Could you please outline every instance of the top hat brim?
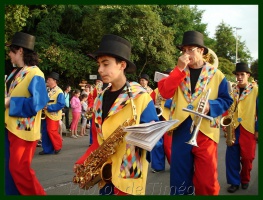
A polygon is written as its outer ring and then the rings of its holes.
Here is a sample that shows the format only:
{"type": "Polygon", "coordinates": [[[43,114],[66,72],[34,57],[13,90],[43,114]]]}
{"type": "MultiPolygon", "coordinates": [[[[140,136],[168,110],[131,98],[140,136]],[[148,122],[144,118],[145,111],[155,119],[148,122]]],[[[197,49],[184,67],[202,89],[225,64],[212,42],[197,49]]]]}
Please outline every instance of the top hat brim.
{"type": "MultiPolygon", "coordinates": [[[[250,71],[246,70],[243,72],[249,73],[251,76],[252,73],[250,71]]],[[[236,70],[232,72],[235,76],[236,74],[236,72],[242,72],[240,71],[236,71],[236,70]]]]}
{"type": "Polygon", "coordinates": [[[118,58],[127,62],[126,72],[128,73],[132,73],[136,71],[136,65],[130,61],[117,55],[107,52],[99,52],[98,50],[98,52],[87,54],[89,57],[95,60],[97,60],[97,57],[100,56],[106,55],[118,58]]]}
{"type": "Polygon", "coordinates": [[[182,45],[177,45],[176,47],[181,51],[183,50],[181,49],[185,46],[196,46],[200,48],[204,48],[204,52],[203,55],[206,55],[208,52],[208,48],[205,46],[200,45],[196,44],[186,44],[182,45]]]}

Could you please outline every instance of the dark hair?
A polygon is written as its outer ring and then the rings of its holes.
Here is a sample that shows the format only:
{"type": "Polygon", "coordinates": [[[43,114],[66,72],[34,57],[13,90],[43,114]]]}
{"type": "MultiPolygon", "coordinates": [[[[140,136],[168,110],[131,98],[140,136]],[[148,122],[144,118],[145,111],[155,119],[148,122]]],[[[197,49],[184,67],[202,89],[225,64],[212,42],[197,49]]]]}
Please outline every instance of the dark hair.
{"type": "Polygon", "coordinates": [[[65,90],[69,88],[70,87],[72,87],[70,85],[66,85],[65,90]]]}
{"type": "Polygon", "coordinates": [[[115,58],[117,64],[121,63],[122,61],[126,62],[126,67],[124,71],[126,71],[126,70],[128,67],[128,63],[124,60],[118,57],[112,55],[108,55],[104,54],[106,55],[100,55],[95,57],[96,59],[96,60],[100,57],[104,56],[108,56],[114,58],[115,58]]]}
{"type": "Polygon", "coordinates": [[[78,89],[76,89],[72,92],[75,94],[81,93],[80,92],[80,90],[78,89]]]}
{"type": "Polygon", "coordinates": [[[10,52],[11,50],[14,54],[15,53],[20,49],[18,48],[23,48],[23,59],[25,64],[29,66],[33,66],[36,65],[36,67],[39,63],[39,59],[37,53],[28,49],[14,45],[11,45],[10,48],[10,52]]]}
{"type": "Polygon", "coordinates": [[[79,100],[83,100],[83,99],[88,97],[89,96],[85,93],[81,94],[79,98],[81,99],[79,100]]]}

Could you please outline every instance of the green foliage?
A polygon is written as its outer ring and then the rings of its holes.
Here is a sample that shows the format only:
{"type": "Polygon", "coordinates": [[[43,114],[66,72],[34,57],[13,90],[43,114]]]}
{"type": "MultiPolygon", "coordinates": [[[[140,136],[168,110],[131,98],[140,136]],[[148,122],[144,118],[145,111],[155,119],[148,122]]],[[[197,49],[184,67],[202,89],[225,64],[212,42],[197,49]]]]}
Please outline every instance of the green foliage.
{"type": "MultiPolygon", "coordinates": [[[[142,73],[148,74],[151,78],[150,86],[154,86],[153,79],[155,71],[164,71],[169,68],[174,68],[180,54],[175,45],[181,44],[184,31],[195,30],[204,33],[204,41],[206,46],[214,50],[219,58],[219,67],[229,80],[235,79],[232,73],[235,61],[236,39],[233,32],[233,28],[223,22],[219,24],[216,31],[215,38],[209,38],[206,32],[207,24],[202,23],[202,17],[203,11],[188,5],[82,5],[5,5],[5,42],[9,41],[15,32],[20,31],[24,31],[32,34],[36,36],[36,42],[35,49],[38,53],[40,58],[40,63],[39,67],[47,74],[51,71],[57,71],[61,77],[61,85],[71,84],[75,89],[83,78],[88,80],[90,74],[97,74],[97,69],[96,62],[88,57],[87,54],[96,51],[103,34],[116,34],[129,40],[132,46],[132,55],[131,60],[137,65],[137,72],[134,74],[127,74],[128,79],[137,81],[138,76],[142,73]]],[[[251,62],[250,53],[244,43],[239,37],[238,57],[240,61],[251,62]]],[[[255,61],[251,66],[255,77],[257,77],[257,62],[255,61]]]]}
{"type": "Polygon", "coordinates": [[[218,58],[219,60],[219,64],[218,69],[224,74],[225,74],[227,80],[232,81],[230,82],[235,82],[235,74],[234,76],[233,72],[235,69],[235,64],[224,58],[220,57],[218,58]]]}
{"type": "Polygon", "coordinates": [[[5,43],[10,41],[15,32],[23,30],[21,29],[26,26],[27,20],[29,16],[30,16],[28,7],[23,5],[6,5],[5,8],[5,43]]]}
{"type": "Polygon", "coordinates": [[[251,64],[250,69],[251,67],[252,76],[252,78],[253,76],[255,80],[259,80],[259,76],[258,65],[258,59],[253,62],[251,64]]]}

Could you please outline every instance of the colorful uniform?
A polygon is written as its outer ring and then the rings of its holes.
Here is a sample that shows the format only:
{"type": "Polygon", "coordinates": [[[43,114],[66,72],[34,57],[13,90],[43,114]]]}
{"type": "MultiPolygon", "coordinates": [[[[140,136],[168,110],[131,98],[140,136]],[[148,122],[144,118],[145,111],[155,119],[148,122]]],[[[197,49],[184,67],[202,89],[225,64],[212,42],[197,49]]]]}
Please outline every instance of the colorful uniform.
{"type": "Polygon", "coordinates": [[[236,140],[233,146],[227,146],[225,164],[226,162],[226,167],[227,183],[233,185],[237,185],[249,183],[250,179],[250,172],[252,169],[252,163],[255,157],[256,145],[256,140],[254,136],[255,131],[258,131],[257,108],[258,110],[258,87],[249,83],[240,95],[240,90],[237,85],[233,90],[234,98],[234,104],[236,108],[233,116],[235,128],[235,136],[236,140]]]}
{"type": "Polygon", "coordinates": [[[177,67],[170,73],[169,77],[163,79],[158,82],[158,87],[161,94],[164,98],[168,99],[173,97],[171,108],[170,118],[179,120],[179,123],[175,124],[173,133],[172,144],[170,184],[171,195],[180,194],[213,195],[218,195],[220,188],[218,180],[217,167],[217,144],[219,141],[220,132],[219,128],[220,122],[219,118],[229,107],[233,101],[227,90],[227,82],[222,72],[211,66],[206,64],[203,67],[196,84],[195,91],[191,92],[190,71],[187,66],[182,73],[177,67]],[[197,138],[198,147],[186,144],[192,136],[190,133],[190,127],[194,118],[194,114],[187,112],[181,110],[185,108],[196,110],[200,99],[203,94],[204,90],[210,88],[212,89],[208,100],[210,108],[208,115],[214,118],[212,122],[206,119],[202,119],[197,138]]]}
{"type": "Polygon", "coordinates": [[[59,133],[59,121],[62,117],[62,109],[65,105],[65,98],[62,90],[57,85],[55,88],[51,89],[48,88],[48,94],[51,102],[48,103],[47,107],[48,108],[44,110],[46,117],[44,120],[46,121],[46,127],[43,127],[42,136],[42,142],[43,152],[46,154],[53,154],[55,150],[56,151],[60,150],[62,147],[62,139],[59,133]]]}
{"type": "Polygon", "coordinates": [[[36,66],[26,66],[20,70],[15,77],[13,77],[15,70],[10,74],[6,81],[13,79],[9,88],[6,88],[5,93],[5,97],[11,97],[10,102],[10,107],[5,109],[5,125],[6,123],[5,136],[5,151],[6,155],[5,164],[5,184],[6,194],[37,195],[45,195],[45,191],[37,179],[34,170],[30,167],[34,154],[37,142],[40,138],[41,111],[47,103],[49,99],[46,90],[44,75],[40,69],[36,66]]]}
{"type": "MultiPolygon", "coordinates": [[[[171,154],[171,149],[172,137],[166,133],[164,135],[151,152],[151,165],[152,169],[160,171],[165,170],[165,155],[169,164],[170,164],[171,154]]],[[[167,100],[160,96],[160,94],[158,88],[157,88],[150,94],[153,100],[155,105],[156,105],[156,102],[161,104],[157,106],[160,106],[162,110],[162,115],[158,118],[161,120],[169,120],[170,106],[171,99],[169,99],[167,100]],[[160,102],[158,102],[157,102],[159,97],[160,102]]]]}
{"type": "MultiPolygon", "coordinates": [[[[110,160],[112,163],[112,183],[119,191],[133,195],[145,195],[146,183],[148,169],[148,163],[146,159],[146,150],[134,146],[129,144],[128,145],[125,140],[118,147],[116,153],[111,156],[110,160]]],[[[127,92],[127,86],[125,86],[123,90],[119,95],[109,110],[108,115],[102,123],[102,107],[103,97],[105,90],[96,98],[94,103],[95,117],[92,124],[93,136],[93,143],[86,152],[76,163],[81,165],[91,152],[98,148],[99,145],[115,131],[118,126],[122,124],[126,120],[133,117],[132,107],[127,92]]],[[[130,83],[132,90],[134,103],[136,107],[137,119],[136,124],[149,122],[152,121],[158,121],[155,108],[152,99],[140,85],[134,81],[130,83]]],[[[101,184],[99,185],[102,187],[105,185],[101,184]]]]}

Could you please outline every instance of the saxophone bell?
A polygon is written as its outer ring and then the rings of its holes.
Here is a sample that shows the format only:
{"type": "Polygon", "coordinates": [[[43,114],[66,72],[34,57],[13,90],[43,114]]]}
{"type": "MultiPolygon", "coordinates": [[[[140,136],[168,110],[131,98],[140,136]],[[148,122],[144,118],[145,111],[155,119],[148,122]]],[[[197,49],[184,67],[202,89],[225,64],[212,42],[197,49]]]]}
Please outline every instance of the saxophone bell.
{"type": "Polygon", "coordinates": [[[226,141],[227,146],[232,146],[234,144],[235,140],[235,136],[233,126],[233,120],[230,116],[226,116],[221,119],[220,123],[222,127],[225,127],[225,131],[224,129],[226,141]]]}

